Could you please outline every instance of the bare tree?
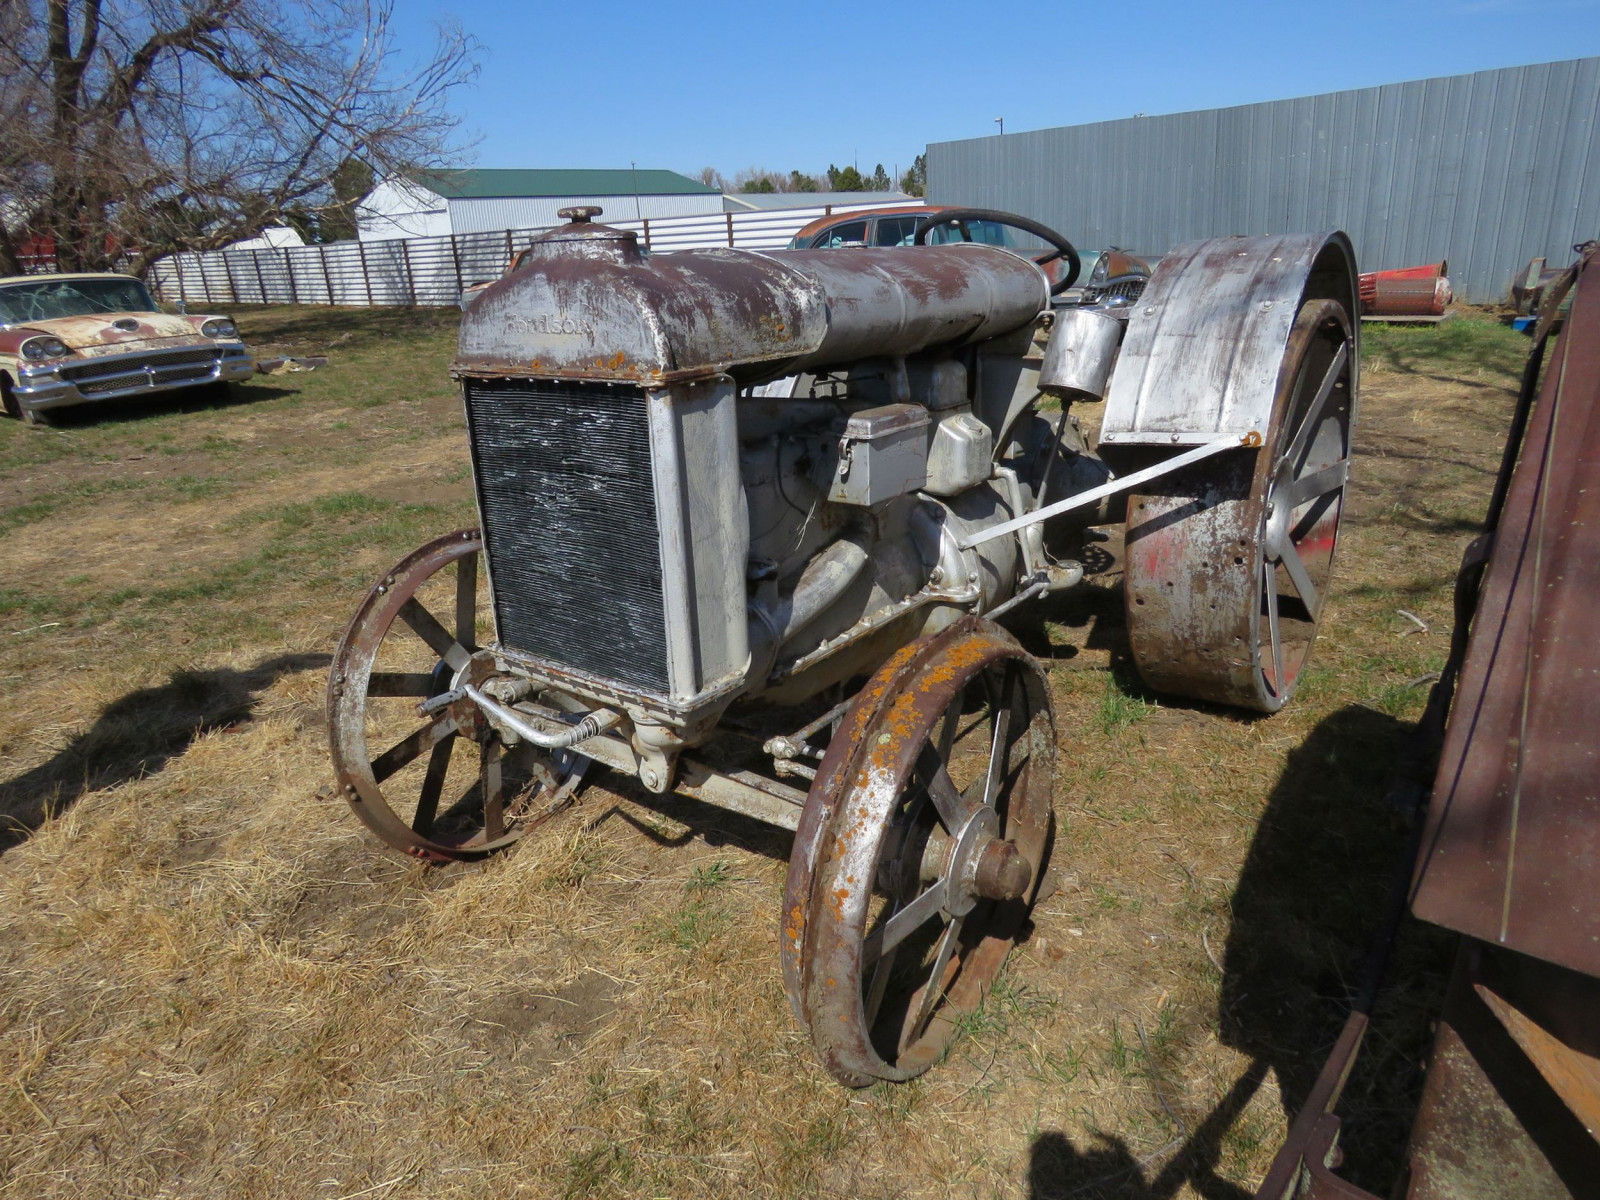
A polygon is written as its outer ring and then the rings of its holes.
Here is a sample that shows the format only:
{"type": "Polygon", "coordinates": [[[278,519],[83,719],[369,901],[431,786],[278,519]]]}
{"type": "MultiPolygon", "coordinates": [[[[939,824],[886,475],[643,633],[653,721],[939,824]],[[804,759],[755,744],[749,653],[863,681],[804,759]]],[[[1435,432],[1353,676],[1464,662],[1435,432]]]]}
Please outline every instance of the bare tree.
{"type": "Polygon", "coordinates": [[[823,190],[817,177],[794,170],[786,173],[753,166],[738,172],[725,190],[746,193],[775,193],[807,192],[823,190]]]}
{"type": "Polygon", "coordinates": [[[393,41],[392,0],[0,0],[0,224],[0,273],[17,272],[24,238],[51,235],[62,269],[98,269],[123,257],[137,274],[163,253],[220,246],[287,218],[349,209],[351,198],[335,192],[334,178],[359,163],[378,177],[448,165],[457,122],[446,105],[452,91],[475,76],[477,45],[457,27],[442,27],[432,51],[416,63],[403,63],[393,41]]]}

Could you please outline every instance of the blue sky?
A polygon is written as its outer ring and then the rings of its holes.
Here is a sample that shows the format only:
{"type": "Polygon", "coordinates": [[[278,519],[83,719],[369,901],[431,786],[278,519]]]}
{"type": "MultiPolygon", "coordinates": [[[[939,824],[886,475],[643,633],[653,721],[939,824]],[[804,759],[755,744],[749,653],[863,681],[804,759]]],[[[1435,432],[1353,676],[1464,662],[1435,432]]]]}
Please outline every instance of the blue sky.
{"type": "Polygon", "coordinates": [[[1017,4],[838,2],[654,3],[624,0],[587,9],[511,0],[397,0],[400,49],[420,52],[437,20],[453,18],[485,44],[481,77],[456,100],[473,165],[496,167],[660,167],[692,173],[709,164],[730,175],[749,166],[819,172],[831,163],[904,168],[930,142],[995,134],[1002,115],[1006,132],[1261,101],[1464,72],[1600,54],[1600,0],[1355,0],[1329,7],[1289,3],[1055,2],[1017,4]]]}

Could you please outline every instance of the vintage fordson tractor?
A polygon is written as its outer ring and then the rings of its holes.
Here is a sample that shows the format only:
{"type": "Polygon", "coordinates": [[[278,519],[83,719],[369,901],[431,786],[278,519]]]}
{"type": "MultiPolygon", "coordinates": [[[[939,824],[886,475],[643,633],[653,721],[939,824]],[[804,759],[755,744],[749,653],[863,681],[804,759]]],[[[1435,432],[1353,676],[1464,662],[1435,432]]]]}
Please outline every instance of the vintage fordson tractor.
{"type": "Polygon", "coordinates": [[[1340,519],[1356,396],[1356,267],[1344,234],[1216,239],[1180,247],[1163,260],[1127,321],[1051,299],[1073,282],[1078,256],[1058,234],[1036,259],[981,243],[769,252],[715,249],[656,254],[578,210],[465,309],[453,373],[462,387],[481,528],[444,535],[398,562],[358,607],[329,674],[330,738],[339,787],[361,820],[391,846],[433,862],[476,858],[506,847],[569,803],[590,762],[636,777],[646,794],[678,793],[795,831],[780,927],[787,994],[828,1070],[847,1085],[912,1078],[935,1062],[996,974],[1038,890],[1050,849],[1057,735],[1045,672],[993,618],[1019,603],[1080,582],[1086,529],[1124,521],[1126,617],[1136,664],[1152,688],[1270,713],[1289,698],[1317,631],[1340,519]],[[1096,454],[1070,407],[1104,403],[1096,454]]]}

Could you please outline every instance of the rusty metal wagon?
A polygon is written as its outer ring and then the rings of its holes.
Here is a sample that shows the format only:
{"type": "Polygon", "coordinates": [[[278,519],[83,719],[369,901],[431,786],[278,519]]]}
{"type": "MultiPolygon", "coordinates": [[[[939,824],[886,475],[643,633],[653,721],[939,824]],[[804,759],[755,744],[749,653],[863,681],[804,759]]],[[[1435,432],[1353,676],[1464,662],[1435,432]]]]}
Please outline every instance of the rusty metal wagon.
{"type": "Polygon", "coordinates": [[[706,250],[654,255],[581,208],[465,308],[453,374],[462,387],[481,528],[441,536],[396,563],[358,607],[329,674],[330,733],[338,785],[360,819],[392,847],[433,862],[475,858],[506,848],[572,801],[591,762],[636,778],[647,794],[681,793],[795,832],[779,939],[787,995],[828,1071],[846,1085],[912,1078],[938,1060],[1021,931],[1049,859],[1057,733],[1044,670],[995,619],[1020,603],[1080,584],[1090,528],[1124,522],[1127,616],[1135,661],[1151,687],[1270,713],[1294,692],[1321,619],[1342,509],[1356,396],[1357,276],[1343,233],[1195,242],[1167,256],[1127,320],[1051,300],[1074,281],[1079,256],[1063,236],[1017,219],[1040,240],[1036,258],[982,244],[769,252],[706,250]],[[1072,407],[1103,404],[1097,454],[1072,407]]]}
{"type": "Polygon", "coordinates": [[[1600,463],[1600,246],[1585,242],[1575,263],[1549,281],[1482,532],[1467,546],[1456,582],[1451,651],[1397,768],[1389,798],[1413,823],[1352,1011],[1256,1194],[1262,1200],[1378,1200],[1340,1173],[1346,1128],[1337,1108],[1373,1019],[1390,952],[1406,912],[1460,935],[1400,1173],[1383,1193],[1415,1200],[1568,1200],[1600,1194],[1600,900],[1594,877],[1600,857],[1600,798],[1594,691],[1600,672],[1600,628],[1593,601],[1600,584],[1600,492],[1593,486],[1600,463]]]}

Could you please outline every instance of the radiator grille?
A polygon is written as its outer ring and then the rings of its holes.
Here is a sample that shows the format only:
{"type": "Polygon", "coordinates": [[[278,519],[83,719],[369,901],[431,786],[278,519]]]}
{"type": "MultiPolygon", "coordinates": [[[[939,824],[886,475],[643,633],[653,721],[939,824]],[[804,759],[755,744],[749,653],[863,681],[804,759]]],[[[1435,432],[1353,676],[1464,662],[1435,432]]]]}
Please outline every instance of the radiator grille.
{"type": "Polygon", "coordinates": [[[1105,304],[1110,301],[1131,305],[1140,298],[1148,281],[1141,277],[1128,277],[1098,286],[1091,285],[1085,289],[1084,304],[1089,305],[1105,304]]]}
{"type": "Polygon", "coordinates": [[[659,544],[646,402],[640,389],[582,382],[509,380],[467,380],[465,390],[469,432],[500,641],[507,648],[648,691],[668,692],[667,656],[659,544]]]}
{"type": "MultiPolygon", "coordinates": [[[[193,349],[155,352],[134,356],[120,355],[63,366],[60,371],[63,377],[79,381],[143,370],[147,367],[171,367],[180,365],[197,366],[202,363],[209,373],[220,357],[220,351],[212,347],[200,347],[193,349]]],[[[198,374],[185,374],[191,378],[203,377],[198,374]]],[[[185,377],[174,374],[174,378],[185,377]]]]}

